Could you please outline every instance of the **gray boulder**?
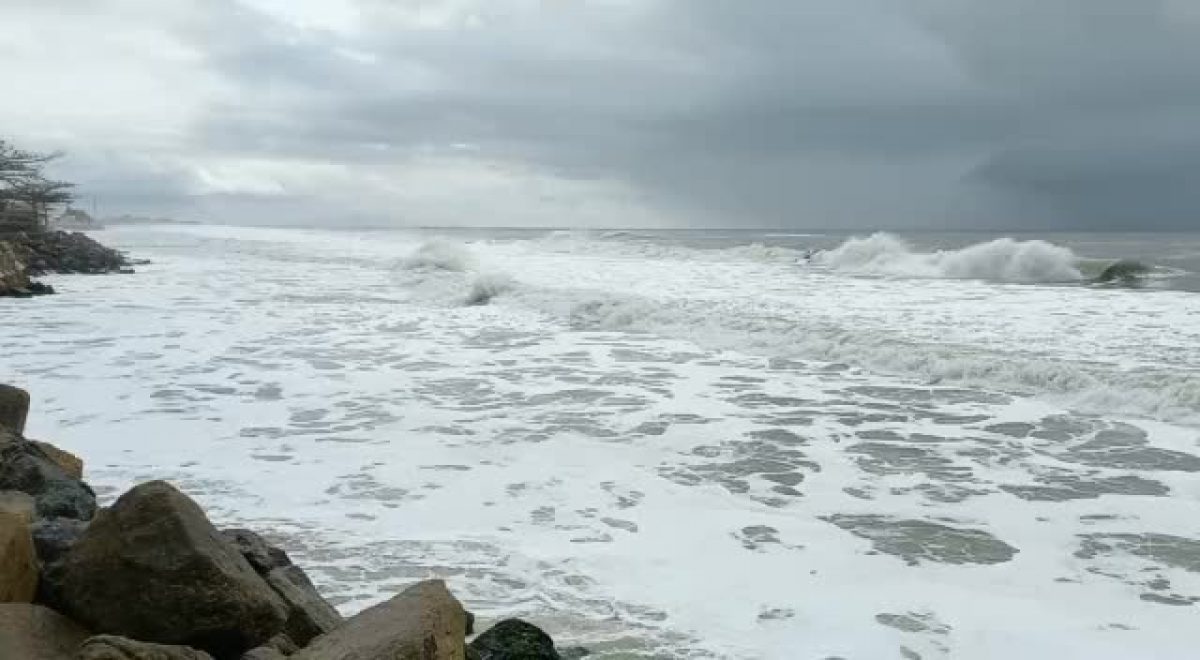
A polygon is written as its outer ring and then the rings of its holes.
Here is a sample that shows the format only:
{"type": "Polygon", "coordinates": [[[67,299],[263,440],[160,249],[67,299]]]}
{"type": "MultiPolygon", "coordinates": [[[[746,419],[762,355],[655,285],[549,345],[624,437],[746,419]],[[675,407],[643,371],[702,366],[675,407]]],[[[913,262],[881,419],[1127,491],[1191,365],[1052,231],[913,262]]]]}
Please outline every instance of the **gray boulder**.
{"type": "Polygon", "coordinates": [[[18,434],[23,434],[30,405],[30,397],[27,391],[7,384],[0,384],[0,427],[4,427],[18,434]]]}
{"type": "Polygon", "coordinates": [[[343,618],[319,593],[304,571],[293,564],[285,551],[271,545],[256,533],[243,529],[228,529],[221,532],[223,537],[233,545],[276,593],[288,608],[288,615],[284,630],[289,638],[302,647],[308,644],[313,638],[331,631],[343,623],[343,618]]]}
{"type": "Polygon", "coordinates": [[[212,655],[189,647],[174,645],[164,645],[141,642],[118,636],[100,635],[86,640],[78,650],[77,660],[213,660],[212,655]]]}
{"type": "Polygon", "coordinates": [[[471,642],[470,648],[477,653],[478,660],[561,660],[560,655],[555,648],[552,638],[538,627],[518,619],[508,619],[498,623],[471,642]]]}
{"type": "Polygon", "coordinates": [[[16,660],[72,660],[78,647],[88,636],[88,632],[72,621],[50,609],[37,605],[10,603],[0,603],[0,658],[16,660]]]}
{"type": "Polygon", "coordinates": [[[96,496],[87,484],[69,474],[39,446],[21,438],[9,438],[0,443],[0,490],[17,490],[32,496],[36,502],[37,516],[43,518],[62,517],[90,520],[96,511],[96,496]]]}
{"type": "Polygon", "coordinates": [[[235,658],[281,631],[285,618],[285,607],[239,553],[228,545],[195,502],[166,482],[156,481],[136,486],[98,514],[63,560],[61,598],[69,615],[98,631],[157,643],[185,645],[206,651],[219,658],[235,658]]]}
{"type": "Polygon", "coordinates": [[[370,608],[349,619],[339,628],[314,640],[310,645],[292,656],[293,660],[463,660],[465,653],[465,618],[462,606],[449,592],[442,580],[427,580],[410,587],[390,600],[370,608]]]}

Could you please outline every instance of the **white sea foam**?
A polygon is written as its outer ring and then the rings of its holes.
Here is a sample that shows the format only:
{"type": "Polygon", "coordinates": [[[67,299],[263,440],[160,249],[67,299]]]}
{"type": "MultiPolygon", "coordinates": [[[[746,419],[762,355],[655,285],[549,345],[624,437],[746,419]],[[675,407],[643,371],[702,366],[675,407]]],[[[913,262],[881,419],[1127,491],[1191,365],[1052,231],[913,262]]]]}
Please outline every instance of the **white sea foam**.
{"type": "Polygon", "coordinates": [[[451,249],[460,257],[397,269],[396,257],[420,251],[422,235],[219,228],[162,233],[118,227],[105,239],[155,262],[133,277],[52,279],[60,294],[32,301],[0,300],[4,370],[36,397],[29,431],[86,457],[89,480],[108,501],[135,481],[166,477],[200,501],[218,523],[267,531],[348,615],[425,576],[443,577],[484,628],[498,617],[521,616],[547,628],[562,645],[584,644],[598,657],[727,658],[889,657],[958,658],[1190,658],[1200,642],[1191,608],[1160,603],[1200,594],[1194,549],[1171,539],[1200,539],[1195,427],[1182,422],[1200,372],[1200,299],[1195,294],[1078,287],[1011,286],[942,276],[900,281],[754,257],[755,249],[696,250],[646,241],[561,237],[557,248],[542,241],[475,241],[451,249]],[[956,539],[915,537],[883,525],[868,539],[830,521],[834,515],[912,521],[972,531],[971,542],[1003,541],[1017,552],[1007,561],[978,564],[978,550],[956,539]],[[491,298],[487,306],[462,305],[476,287],[491,298]]]}
{"type": "Polygon", "coordinates": [[[920,278],[975,279],[996,282],[1019,283],[1050,283],[1079,281],[1083,277],[1078,267],[1079,259],[1070,249],[1039,240],[1020,241],[1009,238],[1002,238],[954,250],[942,250],[926,253],[915,251],[902,239],[888,233],[877,233],[865,238],[851,238],[837,248],[815,255],[813,262],[840,271],[859,274],[920,278]]]}

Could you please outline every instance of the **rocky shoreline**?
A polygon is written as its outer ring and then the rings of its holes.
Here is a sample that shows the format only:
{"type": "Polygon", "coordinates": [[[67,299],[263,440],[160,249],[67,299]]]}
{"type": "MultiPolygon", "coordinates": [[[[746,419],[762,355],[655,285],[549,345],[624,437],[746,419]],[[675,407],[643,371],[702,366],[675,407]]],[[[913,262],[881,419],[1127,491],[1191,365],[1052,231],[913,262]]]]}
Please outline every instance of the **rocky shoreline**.
{"type": "Polygon", "coordinates": [[[502,621],[470,641],[475,620],[439,579],[416,582],[391,599],[345,619],[321,595],[303,570],[292,562],[285,551],[248,529],[216,529],[198,504],[166,481],[152,481],[132,487],[108,507],[99,509],[94,492],[83,479],[84,461],[66,451],[23,436],[31,397],[22,389],[0,384],[0,657],[23,660],[354,660],[571,660],[588,654],[584,649],[557,650],[552,639],[537,627],[516,618],[502,621]]]}
{"type": "Polygon", "coordinates": [[[51,286],[37,282],[31,279],[49,274],[86,274],[133,273],[130,261],[119,251],[106,247],[83,233],[60,231],[25,231],[0,235],[0,297],[25,297],[55,293],[51,286]]]}

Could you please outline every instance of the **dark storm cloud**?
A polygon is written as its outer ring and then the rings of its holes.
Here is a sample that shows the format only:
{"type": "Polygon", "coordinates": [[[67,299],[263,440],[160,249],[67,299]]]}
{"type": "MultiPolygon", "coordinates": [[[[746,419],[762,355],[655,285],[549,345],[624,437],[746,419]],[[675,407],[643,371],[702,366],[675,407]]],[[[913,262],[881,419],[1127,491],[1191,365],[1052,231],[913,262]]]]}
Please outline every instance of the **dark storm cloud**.
{"type": "Polygon", "coordinates": [[[316,29],[222,0],[171,26],[236,93],[207,107],[188,135],[189,149],[217,158],[331,161],[368,169],[431,153],[522,163],[565,179],[621,181],[648,202],[696,224],[831,227],[1194,227],[1200,224],[1200,15],[1192,0],[759,0],[752,2],[665,0],[544,3],[459,1],[446,3],[448,20],[432,25],[413,20],[414,11],[443,4],[361,0],[363,23],[355,30],[316,29]]]}

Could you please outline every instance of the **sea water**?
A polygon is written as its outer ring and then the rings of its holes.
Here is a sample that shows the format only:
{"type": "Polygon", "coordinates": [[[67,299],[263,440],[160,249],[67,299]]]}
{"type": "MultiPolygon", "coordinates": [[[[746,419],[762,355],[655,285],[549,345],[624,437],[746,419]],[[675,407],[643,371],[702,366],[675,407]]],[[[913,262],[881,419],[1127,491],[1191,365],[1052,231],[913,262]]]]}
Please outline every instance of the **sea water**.
{"type": "Polygon", "coordinates": [[[132,276],[50,276],[60,294],[31,300],[0,300],[0,379],[29,388],[35,401],[28,432],[86,457],[88,478],[106,502],[139,480],[170,479],[203,504],[220,524],[252,527],[279,541],[347,615],[425,577],[442,577],[482,622],[518,615],[544,626],[563,645],[586,645],[599,657],[730,658],[1191,658],[1200,640],[1200,235],[827,235],[778,232],[372,231],[162,226],[111,228],[100,238],[150,262],[132,276]],[[1118,258],[1141,262],[1138,276],[1100,283],[1097,277],[1118,258]]]}

